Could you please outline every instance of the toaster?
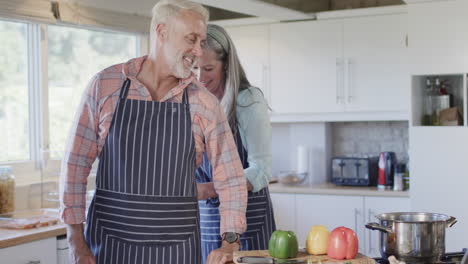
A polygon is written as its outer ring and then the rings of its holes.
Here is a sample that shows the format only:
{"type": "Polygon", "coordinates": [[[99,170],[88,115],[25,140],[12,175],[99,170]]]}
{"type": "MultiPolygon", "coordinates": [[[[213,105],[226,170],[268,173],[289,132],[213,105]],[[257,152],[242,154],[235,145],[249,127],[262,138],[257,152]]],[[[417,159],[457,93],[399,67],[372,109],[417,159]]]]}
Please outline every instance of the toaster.
{"type": "Polygon", "coordinates": [[[378,163],[379,157],[367,157],[363,158],[359,157],[333,157],[331,163],[331,169],[332,173],[331,182],[338,185],[361,186],[377,186],[378,170],[378,163]]]}

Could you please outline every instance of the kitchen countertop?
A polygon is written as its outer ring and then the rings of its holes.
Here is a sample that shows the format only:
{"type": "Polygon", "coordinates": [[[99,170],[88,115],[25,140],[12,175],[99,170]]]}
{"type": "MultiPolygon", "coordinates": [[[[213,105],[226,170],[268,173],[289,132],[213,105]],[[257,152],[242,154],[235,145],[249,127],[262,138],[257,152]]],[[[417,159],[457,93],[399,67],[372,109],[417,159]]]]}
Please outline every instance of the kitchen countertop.
{"type": "Polygon", "coordinates": [[[274,183],[269,185],[269,189],[271,193],[279,193],[302,194],[334,195],[361,196],[384,197],[410,197],[409,191],[396,191],[386,190],[382,191],[377,189],[377,187],[368,187],[342,186],[338,186],[334,184],[330,183],[307,185],[290,186],[284,185],[280,183],[274,183]]]}
{"type": "Polygon", "coordinates": [[[26,243],[58,236],[66,234],[66,228],[65,224],[60,223],[55,225],[44,227],[20,230],[12,229],[0,229],[0,249],[26,243]]]}

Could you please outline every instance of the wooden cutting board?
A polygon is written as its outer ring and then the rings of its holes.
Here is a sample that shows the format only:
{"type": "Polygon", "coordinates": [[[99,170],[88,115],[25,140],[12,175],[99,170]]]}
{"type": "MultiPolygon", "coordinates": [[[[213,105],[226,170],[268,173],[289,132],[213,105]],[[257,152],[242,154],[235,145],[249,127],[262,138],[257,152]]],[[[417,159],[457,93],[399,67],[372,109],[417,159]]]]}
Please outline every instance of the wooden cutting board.
{"type": "MultiPolygon", "coordinates": [[[[349,260],[338,260],[329,258],[327,255],[309,255],[304,252],[299,252],[296,259],[301,259],[308,260],[312,264],[318,263],[327,264],[331,264],[335,263],[337,264],[341,263],[360,264],[376,264],[375,260],[366,256],[359,254],[353,259],[349,260]]],[[[236,260],[240,257],[247,256],[255,256],[270,257],[268,250],[258,250],[256,251],[239,251],[234,253],[234,263],[241,264],[236,260]]]]}

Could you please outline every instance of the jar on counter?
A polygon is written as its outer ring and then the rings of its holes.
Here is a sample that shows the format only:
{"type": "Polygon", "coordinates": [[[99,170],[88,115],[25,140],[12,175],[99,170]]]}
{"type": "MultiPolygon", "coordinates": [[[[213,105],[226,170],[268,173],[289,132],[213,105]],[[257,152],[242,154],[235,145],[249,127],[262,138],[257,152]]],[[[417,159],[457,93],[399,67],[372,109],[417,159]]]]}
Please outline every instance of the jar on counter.
{"type": "Polygon", "coordinates": [[[14,211],[15,185],[15,178],[12,172],[11,167],[7,166],[0,166],[0,214],[8,213],[14,211]]]}
{"type": "Polygon", "coordinates": [[[394,183],[393,190],[396,191],[403,191],[404,189],[404,176],[406,169],[406,164],[402,163],[398,163],[396,167],[396,171],[394,177],[394,183]]]}

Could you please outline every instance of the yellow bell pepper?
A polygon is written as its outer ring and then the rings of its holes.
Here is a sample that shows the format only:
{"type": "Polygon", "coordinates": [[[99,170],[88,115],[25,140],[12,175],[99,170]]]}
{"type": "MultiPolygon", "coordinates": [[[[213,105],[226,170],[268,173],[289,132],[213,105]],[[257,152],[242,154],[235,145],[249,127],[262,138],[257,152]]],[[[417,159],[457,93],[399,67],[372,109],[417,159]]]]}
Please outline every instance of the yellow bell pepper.
{"type": "Polygon", "coordinates": [[[310,229],[306,242],[306,247],[308,254],[319,255],[323,254],[327,254],[327,250],[329,237],[329,232],[325,225],[315,225],[310,229]]]}

